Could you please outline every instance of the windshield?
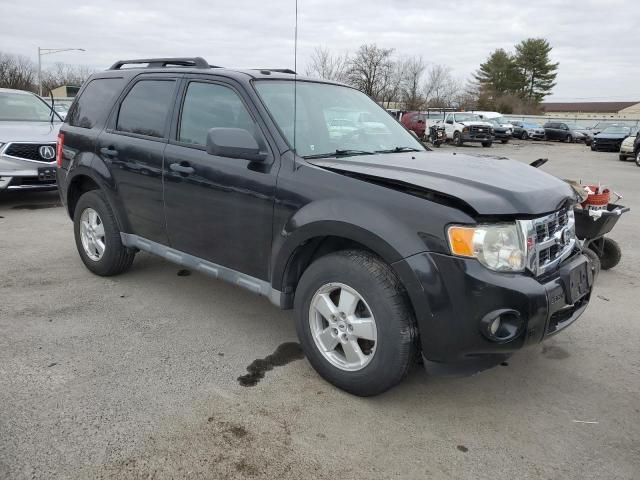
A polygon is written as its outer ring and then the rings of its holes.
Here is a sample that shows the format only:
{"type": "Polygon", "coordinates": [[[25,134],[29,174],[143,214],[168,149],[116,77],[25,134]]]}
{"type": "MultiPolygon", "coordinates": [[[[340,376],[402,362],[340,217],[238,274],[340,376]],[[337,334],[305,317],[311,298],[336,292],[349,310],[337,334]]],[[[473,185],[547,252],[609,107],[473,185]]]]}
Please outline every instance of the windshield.
{"type": "Polygon", "coordinates": [[[610,126],[606,128],[605,128],[602,133],[613,134],[624,134],[628,135],[629,134],[631,130],[629,127],[619,126],[610,126]]]}
{"type": "Polygon", "coordinates": [[[512,123],[509,120],[504,117],[499,117],[492,119],[494,120],[500,124],[503,125],[512,123]]]}
{"type": "Polygon", "coordinates": [[[257,80],[255,87],[267,108],[288,142],[300,156],[333,156],[337,154],[361,154],[406,149],[424,150],[423,146],[392,117],[382,108],[364,94],[351,88],[337,85],[302,81],[296,83],[286,80],[257,80]],[[296,93],[296,114],[294,130],[294,85],[296,93]]]}
{"type": "Polygon", "coordinates": [[[457,122],[474,121],[482,121],[482,120],[479,116],[475,114],[463,113],[458,113],[454,114],[456,123],[457,122]]]}
{"type": "MultiPolygon", "coordinates": [[[[51,110],[46,103],[36,96],[31,94],[17,93],[0,92],[0,121],[51,121],[51,110]]],[[[59,121],[58,117],[54,115],[54,121],[59,121]]]]}

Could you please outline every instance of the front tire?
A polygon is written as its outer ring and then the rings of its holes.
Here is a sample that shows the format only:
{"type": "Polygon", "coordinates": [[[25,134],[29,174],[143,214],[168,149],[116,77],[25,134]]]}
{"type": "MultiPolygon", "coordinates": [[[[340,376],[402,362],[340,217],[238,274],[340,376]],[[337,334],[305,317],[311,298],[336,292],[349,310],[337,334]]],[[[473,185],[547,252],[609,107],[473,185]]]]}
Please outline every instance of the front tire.
{"type": "Polygon", "coordinates": [[[77,249],[83,262],[88,269],[99,276],[110,276],[119,274],[130,268],[136,253],[122,244],[117,220],[103,192],[99,190],[93,190],[83,194],[77,202],[74,213],[74,233],[77,249]]]}
{"type": "Polygon", "coordinates": [[[414,317],[404,288],[390,266],[371,253],[354,250],[333,253],[322,257],[312,263],[303,274],[296,291],[294,304],[297,333],[306,356],[313,367],[324,379],[341,389],[358,396],[370,396],[379,394],[398,384],[406,375],[415,356],[417,336],[414,317]]]}
{"type": "Polygon", "coordinates": [[[620,154],[619,155],[619,161],[626,161],[627,158],[626,155],[620,154]]]}
{"type": "Polygon", "coordinates": [[[453,141],[454,145],[459,147],[463,145],[462,134],[461,136],[460,132],[454,132],[453,137],[453,141]]]}
{"type": "Polygon", "coordinates": [[[482,147],[487,148],[491,147],[492,146],[492,142],[490,141],[488,142],[482,142],[482,147]]]}
{"type": "Polygon", "coordinates": [[[501,139],[501,143],[503,144],[507,144],[509,140],[507,139],[501,139]]]}
{"type": "Polygon", "coordinates": [[[635,162],[638,167],[640,167],[640,150],[638,150],[635,155],[635,162]]]}
{"type": "Polygon", "coordinates": [[[520,138],[523,140],[528,140],[529,136],[528,138],[528,133],[526,131],[522,131],[524,132],[522,133],[520,138]]]}

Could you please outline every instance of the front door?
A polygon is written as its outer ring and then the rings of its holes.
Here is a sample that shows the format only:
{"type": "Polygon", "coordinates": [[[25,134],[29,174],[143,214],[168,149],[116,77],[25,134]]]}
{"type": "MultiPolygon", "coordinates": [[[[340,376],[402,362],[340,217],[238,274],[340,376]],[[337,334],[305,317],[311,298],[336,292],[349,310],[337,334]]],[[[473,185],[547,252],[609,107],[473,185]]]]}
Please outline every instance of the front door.
{"type": "Polygon", "coordinates": [[[198,79],[187,79],[184,84],[182,104],[174,126],[174,132],[164,154],[165,213],[170,244],[173,248],[263,280],[267,280],[271,246],[273,206],[279,158],[272,154],[256,113],[249,108],[241,93],[229,84],[198,79]],[[210,155],[205,150],[208,129],[215,128],[245,128],[255,137],[262,150],[268,153],[268,160],[261,162],[210,155]]]}

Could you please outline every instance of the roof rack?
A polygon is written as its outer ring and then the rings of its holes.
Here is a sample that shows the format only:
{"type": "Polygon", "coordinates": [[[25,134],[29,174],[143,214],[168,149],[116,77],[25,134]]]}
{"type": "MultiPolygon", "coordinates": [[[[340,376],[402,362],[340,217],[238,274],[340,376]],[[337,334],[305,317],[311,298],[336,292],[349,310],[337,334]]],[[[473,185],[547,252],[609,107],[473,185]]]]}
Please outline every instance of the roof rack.
{"type": "Polygon", "coordinates": [[[147,68],[155,68],[172,66],[191,67],[202,69],[217,68],[220,67],[209,65],[208,63],[203,57],[177,57],[173,58],[159,58],[141,59],[121,60],[113,64],[108,70],[120,70],[123,66],[131,64],[147,64],[147,68]]]}
{"type": "Polygon", "coordinates": [[[262,72],[272,72],[279,73],[292,74],[297,75],[297,74],[294,70],[286,68],[282,69],[275,69],[271,68],[272,69],[266,69],[262,68],[264,69],[253,69],[262,72]]]}

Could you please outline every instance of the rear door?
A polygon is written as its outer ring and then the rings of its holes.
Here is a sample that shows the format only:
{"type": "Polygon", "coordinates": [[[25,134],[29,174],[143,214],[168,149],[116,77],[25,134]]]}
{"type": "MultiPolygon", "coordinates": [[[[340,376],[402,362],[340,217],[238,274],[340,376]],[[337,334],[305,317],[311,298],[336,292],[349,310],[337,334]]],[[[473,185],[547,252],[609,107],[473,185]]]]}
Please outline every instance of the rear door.
{"type": "Polygon", "coordinates": [[[165,226],[163,202],[162,167],[164,150],[167,145],[171,114],[175,103],[179,79],[178,75],[143,74],[133,80],[121,97],[119,103],[112,113],[107,127],[99,137],[96,152],[110,168],[113,178],[114,186],[118,191],[133,233],[142,237],[164,244],[168,243],[165,226]]]}
{"type": "Polygon", "coordinates": [[[267,280],[271,246],[273,206],[279,158],[269,144],[268,134],[250,100],[242,89],[224,79],[214,79],[210,76],[188,78],[183,82],[181,106],[176,113],[170,141],[165,151],[164,176],[165,192],[164,196],[167,228],[171,246],[178,250],[263,280],[267,280]],[[268,152],[268,159],[262,162],[211,155],[206,152],[206,138],[208,130],[214,128],[244,128],[253,135],[263,151],[268,152]]]}

